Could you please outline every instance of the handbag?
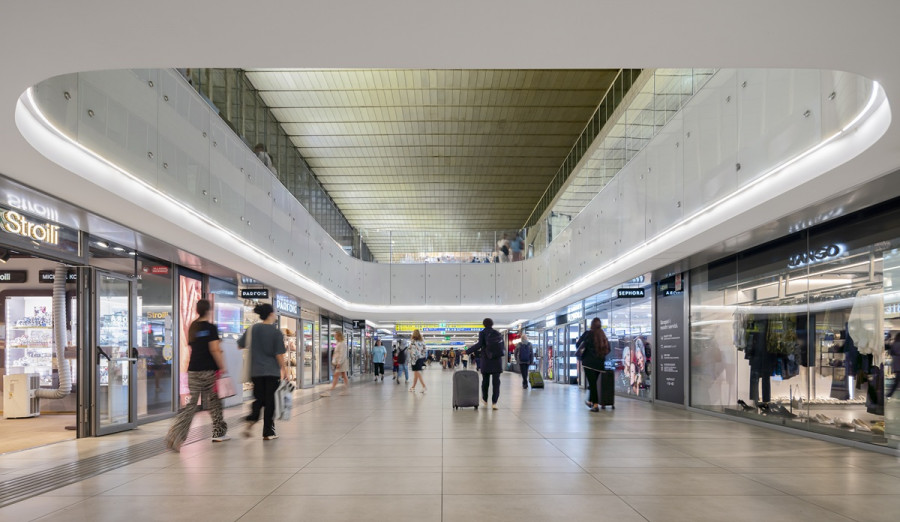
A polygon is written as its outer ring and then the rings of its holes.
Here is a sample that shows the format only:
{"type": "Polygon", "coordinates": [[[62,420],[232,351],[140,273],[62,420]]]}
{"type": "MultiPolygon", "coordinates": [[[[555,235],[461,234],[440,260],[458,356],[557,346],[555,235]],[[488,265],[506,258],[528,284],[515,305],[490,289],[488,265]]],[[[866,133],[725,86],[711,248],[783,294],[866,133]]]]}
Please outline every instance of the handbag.
{"type": "Polygon", "coordinates": [[[233,383],[228,373],[221,370],[217,372],[216,378],[215,389],[217,395],[221,399],[232,397],[236,395],[236,391],[233,383]]]}
{"type": "Polygon", "coordinates": [[[242,350],[242,359],[243,363],[242,368],[242,383],[251,382],[252,378],[252,363],[251,358],[252,336],[253,324],[245,331],[245,338],[244,347],[242,350]]]}

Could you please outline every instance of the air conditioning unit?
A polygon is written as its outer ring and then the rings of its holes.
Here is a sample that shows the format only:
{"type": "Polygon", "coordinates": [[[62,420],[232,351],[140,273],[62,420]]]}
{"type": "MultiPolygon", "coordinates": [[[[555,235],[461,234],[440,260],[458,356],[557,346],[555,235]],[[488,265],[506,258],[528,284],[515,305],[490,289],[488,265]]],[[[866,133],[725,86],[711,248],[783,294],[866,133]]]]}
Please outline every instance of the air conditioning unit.
{"type": "Polygon", "coordinates": [[[40,415],[40,399],[36,397],[36,393],[40,386],[40,379],[38,374],[14,374],[3,376],[4,399],[3,406],[3,418],[18,418],[35,417],[40,415]]]}

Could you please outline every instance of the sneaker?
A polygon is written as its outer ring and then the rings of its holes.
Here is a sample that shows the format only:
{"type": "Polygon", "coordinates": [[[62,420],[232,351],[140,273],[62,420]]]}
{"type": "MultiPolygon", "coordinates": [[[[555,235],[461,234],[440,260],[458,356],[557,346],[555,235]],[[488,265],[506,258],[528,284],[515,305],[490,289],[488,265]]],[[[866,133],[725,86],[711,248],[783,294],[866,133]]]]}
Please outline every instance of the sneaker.
{"type": "Polygon", "coordinates": [[[382,383],[384,381],[384,377],[382,374],[381,379],[382,383]]]}
{"type": "Polygon", "coordinates": [[[263,439],[266,440],[273,440],[278,438],[278,435],[276,434],[272,434],[274,435],[264,436],[263,439]]]}
{"type": "Polygon", "coordinates": [[[597,405],[595,405],[591,407],[590,411],[593,412],[599,412],[600,410],[599,406],[597,405]]]}
{"type": "Polygon", "coordinates": [[[377,376],[374,378],[374,382],[377,382],[378,381],[378,377],[377,376]]]}
{"type": "Polygon", "coordinates": [[[498,407],[496,403],[492,404],[492,410],[498,410],[498,407]]]}
{"type": "Polygon", "coordinates": [[[481,404],[484,406],[487,406],[488,402],[483,397],[481,400],[481,404]]]}
{"type": "Polygon", "coordinates": [[[217,442],[222,442],[230,440],[232,438],[228,435],[226,434],[221,436],[212,438],[212,442],[216,443],[217,442]]]}
{"type": "Polygon", "coordinates": [[[252,430],[253,426],[259,421],[247,421],[247,425],[246,423],[243,433],[244,438],[250,438],[252,435],[252,430]]]}
{"type": "Polygon", "coordinates": [[[320,397],[329,397],[331,396],[331,392],[329,391],[327,391],[320,394],[320,397]]]}
{"type": "Polygon", "coordinates": [[[593,402],[592,404],[589,400],[585,400],[585,404],[588,408],[592,408],[593,406],[593,402]]]}

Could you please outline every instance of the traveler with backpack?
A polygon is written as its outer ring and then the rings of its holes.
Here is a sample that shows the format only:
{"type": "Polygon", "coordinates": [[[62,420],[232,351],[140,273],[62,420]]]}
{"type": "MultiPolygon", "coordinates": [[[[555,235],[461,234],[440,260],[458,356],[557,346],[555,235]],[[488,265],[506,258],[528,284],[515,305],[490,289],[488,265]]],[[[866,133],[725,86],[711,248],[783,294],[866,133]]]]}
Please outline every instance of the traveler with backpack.
{"type": "Polygon", "coordinates": [[[605,370],[605,357],[610,353],[610,346],[607,338],[602,328],[601,320],[595,317],[591,322],[591,328],[581,336],[576,343],[577,353],[584,369],[589,388],[589,399],[584,403],[594,412],[600,411],[600,403],[598,390],[600,373],[605,370]]]}
{"type": "Polygon", "coordinates": [[[405,375],[405,381],[407,385],[409,382],[409,374],[407,364],[408,352],[409,346],[404,347],[401,339],[398,338],[396,342],[398,347],[397,352],[397,363],[398,369],[396,383],[400,385],[400,375],[401,373],[405,375]]]}
{"type": "Polygon", "coordinates": [[[533,361],[533,349],[531,344],[528,340],[526,334],[523,334],[516,350],[515,354],[516,360],[519,365],[520,372],[522,376],[522,381],[523,389],[528,389],[528,380],[529,368],[533,361]]]}
{"type": "Polygon", "coordinates": [[[500,377],[503,372],[503,356],[505,349],[503,335],[493,328],[493,321],[489,317],[483,320],[484,329],[479,334],[478,342],[467,350],[467,354],[480,353],[480,369],[482,373],[482,398],[483,404],[487,404],[489,386],[493,386],[491,399],[492,409],[496,410],[500,392],[500,377]]]}

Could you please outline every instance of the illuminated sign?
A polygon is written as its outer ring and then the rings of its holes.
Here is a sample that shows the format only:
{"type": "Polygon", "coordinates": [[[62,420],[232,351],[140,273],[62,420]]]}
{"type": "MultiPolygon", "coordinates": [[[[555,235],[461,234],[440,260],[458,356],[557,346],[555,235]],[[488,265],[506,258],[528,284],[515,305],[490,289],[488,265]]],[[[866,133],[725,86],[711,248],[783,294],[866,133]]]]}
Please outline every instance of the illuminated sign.
{"type": "Polygon", "coordinates": [[[568,305],[566,314],[567,318],[567,322],[572,322],[583,318],[583,309],[580,302],[569,306],[568,305]]]}
{"type": "Polygon", "coordinates": [[[421,332],[476,332],[483,329],[482,323],[397,323],[395,326],[395,332],[405,332],[410,333],[417,329],[421,332]]]}
{"type": "Polygon", "coordinates": [[[59,245],[59,226],[47,223],[43,224],[37,224],[30,221],[16,211],[8,210],[0,213],[0,227],[7,232],[29,238],[33,240],[54,245],[59,245]]]}
{"type": "Polygon", "coordinates": [[[556,325],[556,317],[554,314],[550,314],[545,316],[545,328],[550,327],[552,327],[556,325]]]}
{"type": "Polygon", "coordinates": [[[245,289],[240,289],[240,297],[243,299],[269,299],[269,289],[245,289]]]}
{"type": "Polygon", "coordinates": [[[19,209],[31,214],[53,221],[59,221],[58,213],[56,209],[30,200],[22,196],[9,193],[7,195],[7,202],[9,206],[19,209]]]}
{"type": "Polygon", "coordinates": [[[145,273],[157,275],[168,275],[170,271],[169,267],[164,265],[153,265],[151,266],[144,266],[141,270],[145,273]]]}
{"type": "Polygon", "coordinates": [[[809,251],[789,256],[788,263],[788,268],[796,268],[815,264],[836,258],[840,256],[846,251],[846,246],[839,244],[829,244],[809,251]]]}
{"type": "Polygon", "coordinates": [[[616,298],[641,298],[645,297],[645,292],[643,288],[619,288],[616,292],[616,298]]]}
{"type": "Polygon", "coordinates": [[[165,319],[169,314],[170,313],[164,311],[162,312],[148,312],[146,315],[148,319],[165,319]]]}
{"type": "Polygon", "coordinates": [[[0,272],[0,283],[25,283],[27,280],[27,271],[23,270],[5,270],[0,272]]]}
{"type": "Polygon", "coordinates": [[[275,301],[275,309],[281,312],[294,315],[299,315],[300,311],[299,303],[292,297],[282,294],[276,294],[275,301]]]}

